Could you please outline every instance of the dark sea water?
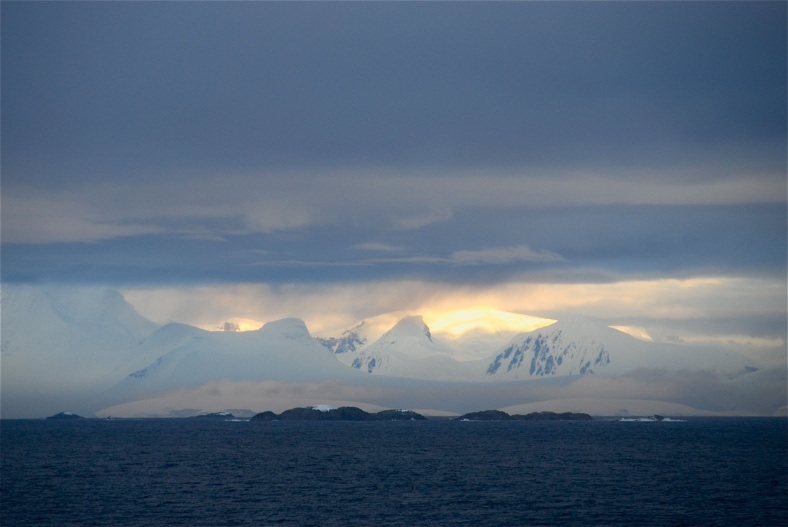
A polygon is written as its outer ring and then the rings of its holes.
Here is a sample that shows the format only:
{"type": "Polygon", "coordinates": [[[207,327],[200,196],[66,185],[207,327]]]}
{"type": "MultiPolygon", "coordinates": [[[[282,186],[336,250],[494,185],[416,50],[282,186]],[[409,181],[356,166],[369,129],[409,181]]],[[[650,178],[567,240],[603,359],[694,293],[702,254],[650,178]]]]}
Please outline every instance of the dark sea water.
{"type": "Polygon", "coordinates": [[[449,421],[375,422],[219,422],[189,419],[169,420],[0,421],[0,446],[2,454],[0,524],[4,526],[239,525],[350,526],[559,525],[563,526],[622,525],[788,526],[788,420],[780,418],[691,418],[684,422],[453,422],[449,421]]]}

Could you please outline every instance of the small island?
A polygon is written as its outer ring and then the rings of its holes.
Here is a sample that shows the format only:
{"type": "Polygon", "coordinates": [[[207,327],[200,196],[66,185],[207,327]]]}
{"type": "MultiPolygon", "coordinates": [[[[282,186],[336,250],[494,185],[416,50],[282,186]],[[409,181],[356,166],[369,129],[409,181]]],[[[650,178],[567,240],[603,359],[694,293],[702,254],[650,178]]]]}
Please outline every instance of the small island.
{"type": "Polygon", "coordinates": [[[84,419],[83,417],[74,413],[67,411],[66,411],[44,418],[47,420],[77,420],[84,419]]]}
{"type": "Polygon", "coordinates": [[[271,421],[370,421],[393,420],[427,420],[424,416],[410,410],[386,410],[376,413],[370,413],[355,407],[348,406],[338,408],[316,407],[300,407],[287,410],[278,415],[270,411],[261,412],[252,417],[250,421],[260,422],[271,421]]]}
{"type": "Polygon", "coordinates": [[[486,410],[464,414],[454,420],[460,421],[512,421],[516,420],[537,421],[554,421],[558,420],[565,421],[584,421],[593,420],[593,417],[588,414],[582,413],[567,412],[563,413],[547,412],[535,412],[523,415],[511,415],[505,412],[498,410],[486,410]]]}
{"type": "Polygon", "coordinates": [[[547,420],[576,421],[585,421],[594,420],[591,415],[584,413],[568,412],[558,413],[546,411],[541,412],[535,412],[523,415],[512,415],[512,420],[538,420],[542,421],[547,420]]]}
{"type": "Polygon", "coordinates": [[[233,414],[227,411],[221,411],[217,412],[192,416],[191,415],[190,419],[218,420],[231,420],[236,418],[233,414]]]}
{"type": "Polygon", "coordinates": [[[454,419],[460,421],[508,421],[513,418],[508,413],[498,410],[486,410],[467,413],[454,419]]]}
{"type": "MultiPolygon", "coordinates": [[[[258,422],[283,421],[400,421],[427,420],[425,416],[411,410],[394,409],[381,411],[376,413],[369,413],[357,407],[349,406],[335,408],[328,406],[295,407],[278,414],[271,411],[264,411],[253,416],[249,421],[258,422]]],[[[452,420],[459,421],[589,421],[594,419],[590,414],[570,412],[559,413],[551,412],[535,412],[523,415],[512,415],[500,410],[485,410],[465,414],[452,420]]]]}

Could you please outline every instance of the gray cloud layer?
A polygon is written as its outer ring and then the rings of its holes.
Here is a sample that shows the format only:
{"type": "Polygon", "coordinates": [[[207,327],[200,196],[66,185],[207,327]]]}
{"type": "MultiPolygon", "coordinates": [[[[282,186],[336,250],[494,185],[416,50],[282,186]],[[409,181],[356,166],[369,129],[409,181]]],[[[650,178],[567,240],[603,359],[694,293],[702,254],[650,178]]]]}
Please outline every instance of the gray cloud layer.
{"type": "Polygon", "coordinates": [[[182,167],[403,166],[522,166],[595,169],[687,166],[718,157],[725,167],[781,169],[785,135],[785,6],[779,3],[662,5],[506,4],[491,5],[349,4],[303,5],[245,3],[228,6],[216,4],[10,4],[3,9],[4,162],[23,169],[38,166],[36,181],[58,182],[63,172],[83,174],[84,182],[111,177],[118,165],[154,172],[182,167]]]}
{"type": "Polygon", "coordinates": [[[413,276],[460,281],[527,276],[556,281],[700,273],[784,273],[786,248],[786,5],[779,3],[496,3],[492,4],[88,3],[6,3],[2,9],[2,223],[4,280],[65,280],[114,282],[293,281],[350,280],[413,276]]]}

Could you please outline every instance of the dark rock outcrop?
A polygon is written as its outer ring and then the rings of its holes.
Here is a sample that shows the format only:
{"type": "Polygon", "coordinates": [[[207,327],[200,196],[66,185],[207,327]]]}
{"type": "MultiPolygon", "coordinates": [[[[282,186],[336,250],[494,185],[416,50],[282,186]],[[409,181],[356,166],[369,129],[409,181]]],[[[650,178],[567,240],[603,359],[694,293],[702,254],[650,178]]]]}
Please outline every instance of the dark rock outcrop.
{"type": "Polygon", "coordinates": [[[282,412],[279,416],[279,420],[283,421],[292,420],[307,421],[322,420],[326,420],[326,412],[310,407],[296,407],[282,412]]]}
{"type": "Polygon", "coordinates": [[[353,421],[362,421],[375,420],[378,418],[374,415],[364,411],[356,407],[347,406],[329,410],[326,412],[328,420],[353,421]]]}
{"type": "Polygon", "coordinates": [[[249,421],[275,421],[280,419],[278,415],[271,411],[264,411],[253,416],[249,421]]]}
{"type": "Polygon", "coordinates": [[[310,421],[318,420],[323,421],[363,421],[377,419],[374,415],[366,412],[356,407],[342,407],[334,409],[325,410],[321,410],[311,407],[295,408],[283,412],[279,415],[279,419],[283,421],[289,420],[310,421]]]}
{"type": "Polygon", "coordinates": [[[385,410],[376,414],[366,412],[357,407],[348,406],[323,410],[312,407],[300,407],[287,410],[278,415],[270,411],[266,411],[255,415],[250,421],[272,421],[276,420],[287,421],[365,421],[388,420],[422,420],[427,419],[420,414],[409,410],[385,410]]]}
{"type": "Polygon", "coordinates": [[[416,412],[409,410],[385,410],[375,414],[378,419],[385,420],[426,420],[426,417],[416,412]]]}
{"type": "Polygon", "coordinates": [[[581,420],[594,420],[589,414],[569,412],[560,413],[550,412],[534,412],[523,415],[511,415],[512,420],[570,420],[574,421],[581,420]]]}
{"type": "Polygon", "coordinates": [[[498,410],[485,410],[483,411],[473,412],[465,414],[457,418],[456,420],[466,421],[464,420],[473,421],[506,421],[511,420],[511,416],[505,412],[498,410]]]}
{"type": "Polygon", "coordinates": [[[232,413],[225,411],[211,413],[194,416],[190,418],[199,419],[222,420],[235,419],[235,417],[232,413]]]}
{"type": "Polygon", "coordinates": [[[481,421],[497,421],[520,420],[570,420],[574,421],[581,420],[594,420],[589,414],[568,412],[563,413],[547,412],[535,412],[523,415],[510,415],[505,412],[498,410],[487,410],[483,411],[469,413],[456,418],[456,420],[481,421]]]}
{"type": "Polygon", "coordinates": [[[75,420],[84,419],[83,417],[78,415],[71,412],[60,412],[60,413],[47,417],[46,420],[75,420]]]}

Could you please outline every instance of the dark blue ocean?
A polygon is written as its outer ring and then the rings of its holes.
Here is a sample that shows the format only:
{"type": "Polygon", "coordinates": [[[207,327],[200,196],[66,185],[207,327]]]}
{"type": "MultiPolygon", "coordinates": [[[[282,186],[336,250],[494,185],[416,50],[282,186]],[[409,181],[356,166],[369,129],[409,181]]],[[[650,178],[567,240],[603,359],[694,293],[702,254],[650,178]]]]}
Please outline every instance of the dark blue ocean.
{"type": "Polygon", "coordinates": [[[2,454],[0,520],[2,526],[242,525],[353,526],[557,525],[788,526],[788,420],[781,418],[691,418],[684,422],[619,422],[605,419],[588,422],[458,422],[437,420],[401,422],[219,422],[189,419],[168,420],[0,421],[0,448],[2,454]]]}

